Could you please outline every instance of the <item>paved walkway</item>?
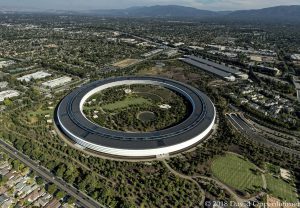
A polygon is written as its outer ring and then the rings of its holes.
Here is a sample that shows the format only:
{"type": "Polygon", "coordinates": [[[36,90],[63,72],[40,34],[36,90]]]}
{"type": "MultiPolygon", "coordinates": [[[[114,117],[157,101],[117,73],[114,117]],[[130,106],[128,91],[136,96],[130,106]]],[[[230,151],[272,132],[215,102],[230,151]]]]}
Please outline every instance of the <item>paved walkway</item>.
{"type": "MultiPolygon", "coordinates": [[[[163,163],[170,172],[179,177],[184,179],[189,180],[196,184],[199,188],[204,196],[205,194],[204,190],[203,190],[199,184],[195,179],[199,178],[213,182],[229,193],[237,203],[238,207],[246,208],[247,206],[247,202],[253,200],[258,196],[260,196],[265,193],[263,193],[263,192],[249,199],[246,199],[238,196],[230,187],[218,180],[214,178],[209,177],[200,175],[191,176],[185,175],[175,170],[168,164],[166,160],[163,160],[163,163]]],[[[266,179],[264,173],[263,175],[263,170],[257,167],[262,172],[261,177],[262,175],[263,188],[266,189],[267,187],[266,179]]],[[[202,198],[201,204],[202,206],[204,202],[204,198],[203,196],[202,198]]]]}
{"type": "Polygon", "coordinates": [[[202,195],[201,198],[202,196],[200,203],[201,207],[204,203],[205,197],[205,193],[201,186],[200,185],[197,181],[192,178],[194,177],[188,176],[178,172],[170,167],[170,166],[167,162],[166,160],[162,160],[163,163],[170,172],[179,177],[190,181],[194,183],[199,189],[200,190],[202,195]]]}

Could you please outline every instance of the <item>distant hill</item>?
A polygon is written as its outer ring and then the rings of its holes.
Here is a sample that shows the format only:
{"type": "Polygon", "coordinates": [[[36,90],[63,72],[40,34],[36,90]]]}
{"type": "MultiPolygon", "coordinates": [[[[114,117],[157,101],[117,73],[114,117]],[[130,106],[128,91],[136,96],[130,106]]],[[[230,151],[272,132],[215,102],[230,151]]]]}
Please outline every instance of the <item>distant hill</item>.
{"type": "Polygon", "coordinates": [[[245,10],[235,11],[224,16],[227,19],[245,21],[252,21],[273,22],[300,22],[300,5],[298,6],[294,5],[296,6],[280,6],[261,9],[255,10],[245,10]]]}
{"type": "Polygon", "coordinates": [[[137,7],[134,7],[126,9],[114,10],[96,10],[86,11],[86,13],[94,15],[105,16],[133,17],[168,17],[181,18],[179,17],[210,19],[210,18],[222,20],[243,21],[277,22],[300,22],[300,6],[280,6],[261,9],[253,10],[226,11],[214,12],[215,11],[202,10],[190,7],[179,6],[171,5],[161,6],[137,7]]]}
{"type": "MultiPolygon", "coordinates": [[[[133,7],[126,9],[100,10],[75,11],[53,10],[43,11],[47,13],[62,14],[71,14],[75,15],[79,14],[100,16],[121,17],[132,17],[169,18],[181,18],[198,19],[226,21],[236,21],[257,22],[266,23],[264,22],[283,23],[300,23],[300,5],[286,6],[280,6],[261,9],[253,10],[225,11],[217,11],[202,10],[190,7],[171,5],[164,6],[133,7]]],[[[0,8],[0,13],[4,13],[8,10],[4,8],[0,8]]],[[[13,11],[20,12],[20,9],[11,9],[8,11],[13,11]]],[[[38,12],[42,12],[34,10],[32,11],[38,12]]],[[[28,9],[23,11],[29,11],[28,9]]]]}
{"type": "Polygon", "coordinates": [[[116,10],[96,10],[88,11],[92,14],[102,15],[117,16],[139,17],[193,17],[197,18],[212,17],[219,16],[219,14],[220,13],[206,10],[200,10],[195,8],[189,7],[179,6],[173,5],[169,5],[167,6],[160,6],[138,7],[134,7],[126,9],[116,10]]]}

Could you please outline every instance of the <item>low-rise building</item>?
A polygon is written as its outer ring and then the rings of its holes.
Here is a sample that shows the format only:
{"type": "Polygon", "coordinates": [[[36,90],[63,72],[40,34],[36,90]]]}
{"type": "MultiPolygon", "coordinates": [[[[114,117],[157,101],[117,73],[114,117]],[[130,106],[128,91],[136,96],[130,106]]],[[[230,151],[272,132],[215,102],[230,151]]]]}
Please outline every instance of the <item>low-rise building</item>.
{"type": "Polygon", "coordinates": [[[279,69],[275,67],[268,67],[263,65],[259,65],[257,66],[259,70],[263,73],[271,74],[275,76],[281,75],[279,74],[281,73],[279,69]]]}
{"type": "Polygon", "coordinates": [[[226,46],[221,45],[217,45],[210,44],[206,45],[207,47],[219,50],[219,51],[223,51],[226,50],[226,46]]]}
{"type": "Polygon", "coordinates": [[[247,99],[243,98],[241,98],[240,101],[241,104],[244,104],[249,102],[247,99]]]}
{"type": "Polygon", "coordinates": [[[9,180],[13,179],[16,175],[15,173],[17,172],[14,170],[10,170],[12,171],[8,171],[10,172],[6,174],[5,177],[9,180]]]}
{"type": "Polygon", "coordinates": [[[28,179],[24,178],[18,183],[17,184],[14,188],[15,189],[14,193],[16,193],[22,190],[26,185],[26,182],[27,180],[28,179]]]}
{"type": "Polygon", "coordinates": [[[25,75],[19,78],[16,79],[20,81],[30,82],[32,80],[36,80],[45,78],[51,76],[51,74],[47,72],[41,71],[39,71],[34,73],[26,75],[25,75]]]}
{"type": "Polygon", "coordinates": [[[9,180],[6,184],[8,187],[12,187],[16,184],[20,182],[23,178],[23,177],[18,174],[19,175],[16,175],[13,179],[9,180]]]}
{"type": "Polygon", "coordinates": [[[291,56],[292,61],[293,60],[300,61],[300,54],[294,54],[292,55],[291,56]]]}
{"type": "Polygon", "coordinates": [[[142,55],[142,57],[147,58],[157,54],[163,51],[163,49],[158,49],[151,51],[142,55]]]}
{"type": "Polygon", "coordinates": [[[17,194],[21,197],[19,198],[23,198],[25,197],[33,191],[39,187],[36,185],[29,185],[27,186],[26,186],[17,194]]]}
{"type": "Polygon", "coordinates": [[[0,205],[1,205],[10,199],[7,195],[3,194],[0,196],[0,205]]]}
{"type": "Polygon", "coordinates": [[[9,66],[15,63],[15,61],[9,60],[5,61],[0,61],[0,68],[8,67],[9,66]]]}
{"type": "Polygon", "coordinates": [[[62,77],[52,80],[42,83],[42,86],[45,87],[53,89],[53,88],[62,86],[72,81],[72,78],[70,77],[65,76],[63,77],[62,77]]]}
{"type": "Polygon", "coordinates": [[[0,165],[0,169],[2,169],[10,165],[8,163],[6,160],[4,163],[3,161],[0,165]]]}
{"type": "Polygon", "coordinates": [[[183,42],[179,42],[172,44],[176,47],[182,46],[186,44],[183,42]]]}
{"type": "Polygon", "coordinates": [[[3,176],[7,174],[8,172],[9,174],[10,168],[8,167],[3,169],[0,171],[1,176],[2,175],[3,176]]]}
{"type": "Polygon", "coordinates": [[[2,102],[6,99],[17,97],[21,94],[17,91],[15,90],[8,90],[6,91],[1,91],[0,94],[0,102],[2,102]]]}
{"type": "Polygon", "coordinates": [[[44,195],[37,200],[34,204],[34,206],[41,207],[43,207],[47,205],[50,200],[52,196],[49,194],[45,194],[47,195],[44,195]]]}
{"type": "Polygon", "coordinates": [[[0,188],[0,195],[4,194],[4,192],[5,194],[8,189],[7,187],[3,186],[1,187],[0,188]]]}
{"type": "Polygon", "coordinates": [[[46,208],[59,208],[61,206],[60,202],[56,199],[55,198],[51,200],[45,207],[46,208]]]}
{"type": "Polygon", "coordinates": [[[0,89],[3,89],[7,87],[8,86],[8,82],[0,82],[0,89]]]}
{"type": "Polygon", "coordinates": [[[178,54],[178,50],[174,49],[171,49],[164,52],[164,54],[168,57],[172,57],[178,54]]]}
{"type": "Polygon", "coordinates": [[[45,195],[45,191],[42,189],[40,190],[36,189],[33,191],[24,198],[25,201],[32,202],[36,201],[38,198],[44,195],[45,195]]]}
{"type": "Polygon", "coordinates": [[[10,208],[13,203],[13,199],[11,198],[8,199],[8,200],[4,202],[1,206],[1,208],[10,208]]]}
{"type": "Polygon", "coordinates": [[[262,56],[254,55],[250,55],[249,57],[251,61],[262,62],[262,56]]]}
{"type": "Polygon", "coordinates": [[[137,42],[135,39],[131,38],[122,38],[119,40],[125,43],[134,44],[138,43],[137,42]]]}

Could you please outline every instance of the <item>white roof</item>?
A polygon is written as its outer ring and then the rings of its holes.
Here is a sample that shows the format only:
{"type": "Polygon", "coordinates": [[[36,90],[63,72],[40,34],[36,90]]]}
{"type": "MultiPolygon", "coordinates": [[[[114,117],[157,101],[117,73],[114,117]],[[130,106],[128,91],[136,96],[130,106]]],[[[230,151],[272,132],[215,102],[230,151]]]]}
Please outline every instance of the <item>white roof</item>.
{"type": "Polygon", "coordinates": [[[11,98],[19,96],[20,94],[18,91],[14,90],[8,90],[6,91],[1,91],[0,94],[0,102],[2,102],[7,98],[11,98]]]}
{"type": "Polygon", "coordinates": [[[4,88],[7,87],[8,83],[9,82],[0,82],[0,88],[4,88]]]}
{"type": "Polygon", "coordinates": [[[52,80],[42,83],[43,86],[52,88],[64,85],[65,84],[72,81],[72,78],[70,77],[65,76],[63,77],[62,77],[52,80]]]}
{"type": "Polygon", "coordinates": [[[39,71],[37,72],[23,76],[17,79],[17,80],[22,81],[30,82],[33,79],[40,79],[51,76],[51,74],[47,72],[41,71],[39,71]]]}

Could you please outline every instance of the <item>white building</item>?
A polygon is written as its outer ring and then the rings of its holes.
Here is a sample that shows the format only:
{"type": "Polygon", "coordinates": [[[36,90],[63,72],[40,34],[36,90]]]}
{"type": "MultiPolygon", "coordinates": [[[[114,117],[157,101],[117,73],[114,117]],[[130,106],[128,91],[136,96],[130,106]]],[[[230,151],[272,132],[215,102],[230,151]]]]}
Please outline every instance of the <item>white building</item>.
{"type": "Polygon", "coordinates": [[[219,45],[215,45],[210,44],[206,45],[208,47],[219,50],[219,51],[223,51],[226,50],[226,46],[219,45]]]}
{"type": "Polygon", "coordinates": [[[0,82],[0,89],[6,88],[8,86],[8,82],[0,82]]]}
{"type": "Polygon", "coordinates": [[[194,50],[204,50],[204,48],[199,46],[190,46],[188,47],[194,50]]]}
{"type": "Polygon", "coordinates": [[[135,39],[131,38],[121,38],[120,40],[125,43],[134,44],[138,43],[137,42],[135,39]]]}
{"type": "Polygon", "coordinates": [[[22,81],[30,82],[32,80],[36,80],[45,78],[51,76],[51,74],[47,72],[41,71],[39,71],[37,72],[23,76],[17,79],[17,80],[22,81]]]}
{"type": "Polygon", "coordinates": [[[6,91],[1,91],[0,94],[0,102],[2,102],[6,99],[16,97],[17,97],[21,94],[17,91],[15,90],[8,90],[6,91]]]}
{"type": "Polygon", "coordinates": [[[177,47],[185,45],[185,43],[181,42],[177,42],[179,43],[174,43],[174,46],[177,47]]]}
{"type": "Polygon", "coordinates": [[[11,65],[15,63],[14,61],[10,60],[6,61],[0,61],[0,68],[3,68],[11,65]]]}
{"type": "Polygon", "coordinates": [[[233,82],[237,79],[233,76],[232,75],[224,77],[225,80],[228,81],[233,82]]]}
{"type": "Polygon", "coordinates": [[[165,51],[164,54],[169,57],[170,57],[174,56],[178,54],[178,50],[174,49],[170,49],[170,50],[165,51]]]}
{"type": "Polygon", "coordinates": [[[42,86],[49,88],[53,88],[57,87],[62,86],[72,81],[72,78],[70,77],[69,77],[66,76],[62,77],[52,80],[42,83],[42,86]]]}
{"type": "Polygon", "coordinates": [[[157,49],[152,51],[151,51],[142,55],[142,57],[147,58],[151,56],[155,55],[163,51],[163,49],[157,49]]]}
{"type": "Polygon", "coordinates": [[[250,55],[249,57],[251,61],[262,62],[262,56],[254,55],[250,55]]]}
{"type": "Polygon", "coordinates": [[[293,60],[300,61],[300,54],[293,54],[291,57],[293,60]]]}

